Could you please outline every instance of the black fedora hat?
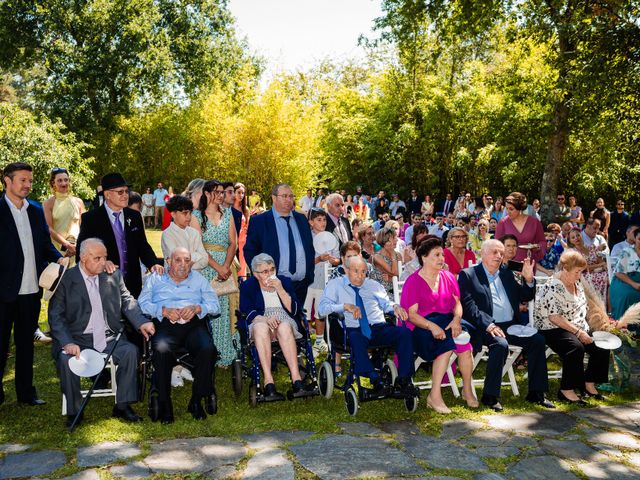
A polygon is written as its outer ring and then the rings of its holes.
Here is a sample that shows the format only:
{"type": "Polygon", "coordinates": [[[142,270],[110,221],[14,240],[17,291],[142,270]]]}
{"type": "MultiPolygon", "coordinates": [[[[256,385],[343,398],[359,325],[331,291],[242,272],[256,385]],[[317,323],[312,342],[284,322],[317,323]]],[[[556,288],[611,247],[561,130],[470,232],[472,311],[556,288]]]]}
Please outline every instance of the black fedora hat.
{"type": "Polygon", "coordinates": [[[109,173],[104,175],[101,180],[101,184],[103,191],[114,189],[120,187],[125,186],[129,187],[129,184],[125,180],[120,173],[109,173]]]}

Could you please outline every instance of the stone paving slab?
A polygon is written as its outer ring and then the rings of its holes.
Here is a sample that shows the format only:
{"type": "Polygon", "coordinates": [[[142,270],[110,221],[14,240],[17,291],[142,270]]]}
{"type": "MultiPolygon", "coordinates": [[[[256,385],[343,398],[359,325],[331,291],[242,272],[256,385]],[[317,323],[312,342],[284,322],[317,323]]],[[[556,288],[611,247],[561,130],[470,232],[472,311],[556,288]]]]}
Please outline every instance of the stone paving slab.
{"type": "Polygon", "coordinates": [[[483,473],[473,476],[473,480],[504,480],[506,479],[502,476],[495,473],[483,473]]]}
{"type": "Polygon", "coordinates": [[[389,422],[384,422],[379,425],[380,429],[389,434],[393,434],[395,435],[399,434],[404,435],[417,435],[421,434],[421,431],[417,425],[413,421],[407,420],[401,420],[403,421],[389,422]]]}
{"type": "Polygon", "coordinates": [[[151,454],[144,459],[143,463],[149,467],[153,473],[175,474],[180,473],[206,473],[210,472],[215,476],[221,478],[228,476],[235,471],[235,465],[247,454],[247,449],[240,443],[217,437],[201,437],[189,439],[176,439],[151,445],[151,454]]]}
{"type": "Polygon", "coordinates": [[[457,439],[472,432],[486,427],[487,425],[483,423],[471,420],[459,419],[461,420],[456,420],[444,422],[440,438],[445,439],[457,439]]]}
{"type": "Polygon", "coordinates": [[[345,422],[343,423],[338,423],[338,427],[340,427],[345,433],[353,435],[362,435],[381,436],[385,435],[385,432],[378,428],[368,423],[364,422],[345,422]]]}
{"type": "Polygon", "coordinates": [[[151,469],[141,461],[137,461],[129,464],[115,466],[110,469],[110,473],[115,477],[130,480],[135,480],[149,478],[152,474],[151,469]]]}
{"type": "Polygon", "coordinates": [[[542,448],[550,454],[557,457],[568,459],[574,461],[606,461],[609,459],[605,455],[579,441],[566,441],[551,439],[545,439],[540,443],[542,448]]]}
{"type": "Polygon", "coordinates": [[[550,479],[557,480],[578,480],[578,477],[570,471],[570,466],[564,461],[552,456],[542,456],[538,457],[532,457],[521,460],[507,469],[507,478],[534,480],[546,480],[550,479]]]}
{"type": "Polygon", "coordinates": [[[23,452],[27,450],[32,446],[24,444],[19,444],[7,443],[5,444],[0,444],[0,453],[4,453],[8,454],[13,453],[18,453],[23,452]]]}
{"type": "Polygon", "coordinates": [[[471,450],[436,438],[422,435],[416,436],[403,435],[396,438],[410,455],[429,464],[432,468],[453,469],[472,471],[479,471],[488,470],[488,466],[481,459],[478,455],[471,450]]]}
{"type": "Polygon", "coordinates": [[[135,456],[140,455],[141,451],[137,444],[117,441],[110,441],[101,443],[86,447],[78,448],[77,453],[77,463],[79,467],[99,466],[106,465],[135,456]]]}
{"type": "Polygon", "coordinates": [[[502,431],[496,430],[481,430],[472,433],[472,434],[460,440],[463,445],[470,447],[492,447],[499,446],[510,440],[511,436],[502,431]]]}
{"type": "Polygon", "coordinates": [[[586,428],[582,430],[586,433],[586,440],[590,443],[597,443],[631,449],[640,449],[640,441],[635,437],[627,433],[611,432],[595,428],[586,428]]]}
{"type": "Polygon", "coordinates": [[[295,480],[295,476],[294,467],[291,461],[286,457],[285,452],[281,449],[263,449],[249,459],[246,469],[243,473],[242,478],[246,480],[295,480]]]}
{"type": "Polygon", "coordinates": [[[347,478],[372,477],[384,477],[404,475],[416,475],[425,474],[424,469],[415,463],[409,455],[392,446],[384,439],[360,436],[340,435],[329,435],[325,437],[289,447],[302,466],[324,480],[343,480],[347,478]],[[330,461],[327,460],[330,453],[330,461]]]}
{"type": "Polygon", "coordinates": [[[493,458],[503,458],[519,454],[519,449],[514,447],[504,446],[491,446],[489,447],[482,447],[478,448],[474,451],[479,457],[486,458],[486,457],[493,458]]]}
{"type": "Polygon", "coordinates": [[[638,452],[631,452],[628,457],[628,461],[633,465],[640,468],[640,453],[638,452]]]}
{"type": "Polygon", "coordinates": [[[100,480],[100,476],[97,470],[93,469],[85,470],[77,473],[71,476],[65,477],[61,480],[100,480]]]}
{"type": "Polygon", "coordinates": [[[44,450],[43,451],[11,454],[0,460],[0,479],[6,479],[20,477],[31,477],[41,475],[46,475],[65,465],[66,461],[66,457],[62,451],[44,450]]]}
{"type": "Polygon", "coordinates": [[[590,445],[593,447],[593,448],[601,452],[614,457],[621,457],[624,455],[621,451],[614,447],[609,445],[601,444],[596,444],[598,443],[590,445]]]}
{"type": "Polygon", "coordinates": [[[247,435],[240,437],[247,442],[248,447],[257,450],[267,448],[274,448],[289,443],[301,441],[309,438],[314,435],[314,432],[304,431],[274,431],[268,432],[247,435]]]}
{"type": "Polygon", "coordinates": [[[533,447],[538,447],[538,442],[534,439],[530,437],[515,435],[511,437],[506,445],[512,447],[518,448],[533,447]]]}
{"type": "Polygon", "coordinates": [[[570,413],[571,415],[584,420],[594,425],[604,428],[610,428],[636,435],[640,435],[640,402],[614,406],[606,406],[589,409],[578,410],[570,413]]]}
{"type": "Polygon", "coordinates": [[[487,420],[491,427],[503,430],[508,430],[523,434],[547,436],[559,436],[574,428],[577,422],[575,418],[560,412],[533,412],[529,413],[512,415],[488,415],[481,418],[487,420]]]}
{"type": "Polygon", "coordinates": [[[610,462],[595,462],[578,465],[578,468],[590,479],[597,480],[595,479],[637,480],[640,476],[640,472],[617,462],[608,461],[610,462]]]}

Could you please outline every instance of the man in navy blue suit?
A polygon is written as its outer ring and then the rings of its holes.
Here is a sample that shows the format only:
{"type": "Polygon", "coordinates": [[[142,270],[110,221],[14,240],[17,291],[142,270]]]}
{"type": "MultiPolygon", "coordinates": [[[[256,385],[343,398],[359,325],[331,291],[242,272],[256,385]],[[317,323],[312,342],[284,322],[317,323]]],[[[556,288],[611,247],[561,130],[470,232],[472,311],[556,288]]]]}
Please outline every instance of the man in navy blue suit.
{"type": "Polygon", "coordinates": [[[521,324],[519,306],[521,302],[528,302],[534,298],[535,290],[533,263],[529,260],[525,261],[522,271],[522,284],[518,283],[513,272],[502,266],[504,246],[500,241],[491,239],[483,243],[481,253],[482,262],[474,267],[465,269],[460,272],[458,279],[464,313],[463,318],[472,325],[471,340],[476,350],[484,344],[489,349],[482,403],[497,411],[501,411],[502,407],[499,402],[502,373],[509,351],[509,343],[524,348],[527,355],[529,380],[528,401],[550,409],[556,407],[544,397],[548,389],[548,384],[544,337],[539,332],[529,337],[521,337],[510,335],[507,331],[511,325],[521,324]]]}
{"type": "Polygon", "coordinates": [[[283,183],[275,185],[272,189],[272,196],[273,207],[262,214],[252,217],[248,227],[247,238],[244,248],[244,254],[247,265],[251,264],[252,258],[261,253],[268,253],[275,261],[278,274],[291,278],[297,298],[302,305],[305,301],[308,287],[312,282],[314,277],[314,266],[315,254],[311,232],[307,217],[295,211],[295,197],[289,185],[283,183]]]}
{"type": "Polygon", "coordinates": [[[60,261],[61,255],[52,244],[42,208],[27,198],[31,191],[33,180],[32,168],[28,163],[16,162],[6,165],[3,170],[2,178],[5,194],[0,200],[0,250],[4,255],[3,266],[0,270],[0,404],[4,402],[5,397],[2,383],[10,342],[12,327],[14,332],[15,354],[15,382],[17,399],[21,403],[34,406],[45,404],[38,398],[33,382],[33,339],[38,323],[42,290],[38,286],[38,278],[48,263],[60,261]]]}

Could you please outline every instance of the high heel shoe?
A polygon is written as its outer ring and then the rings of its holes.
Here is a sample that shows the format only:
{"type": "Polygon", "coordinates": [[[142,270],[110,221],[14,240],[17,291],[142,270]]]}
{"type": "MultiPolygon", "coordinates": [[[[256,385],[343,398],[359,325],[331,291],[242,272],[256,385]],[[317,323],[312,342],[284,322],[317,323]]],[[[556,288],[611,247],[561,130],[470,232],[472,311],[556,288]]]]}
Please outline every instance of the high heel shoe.
{"type": "Polygon", "coordinates": [[[451,410],[445,405],[436,405],[431,401],[430,397],[427,397],[427,406],[432,409],[438,413],[443,414],[447,414],[451,413],[451,410]]]}
{"type": "Polygon", "coordinates": [[[563,394],[561,390],[558,390],[558,400],[568,403],[581,406],[588,406],[588,403],[584,400],[580,398],[576,399],[578,400],[573,400],[569,399],[563,394]]]}
{"type": "Polygon", "coordinates": [[[464,394],[462,395],[466,403],[469,408],[478,408],[480,404],[478,400],[475,396],[471,395],[471,398],[467,398],[464,394]]]}
{"type": "Polygon", "coordinates": [[[604,401],[608,398],[596,390],[596,393],[592,393],[585,390],[583,390],[582,393],[583,398],[593,398],[599,401],[604,401]]]}

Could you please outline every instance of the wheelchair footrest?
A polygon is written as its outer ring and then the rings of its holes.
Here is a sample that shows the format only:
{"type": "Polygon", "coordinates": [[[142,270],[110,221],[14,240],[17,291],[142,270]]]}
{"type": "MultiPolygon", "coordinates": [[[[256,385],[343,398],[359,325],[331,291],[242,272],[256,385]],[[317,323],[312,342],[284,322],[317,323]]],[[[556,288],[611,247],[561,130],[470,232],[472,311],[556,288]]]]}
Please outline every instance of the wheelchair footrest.
{"type": "Polygon", "coordinates": [[[302,389],[295,392],[292,390],[287,391],[287,397],[289,400],[293,400],[297,398],[304,398],[316,396],[320,394],[319,388],[317,385],[309,384],[302,389]]]}

